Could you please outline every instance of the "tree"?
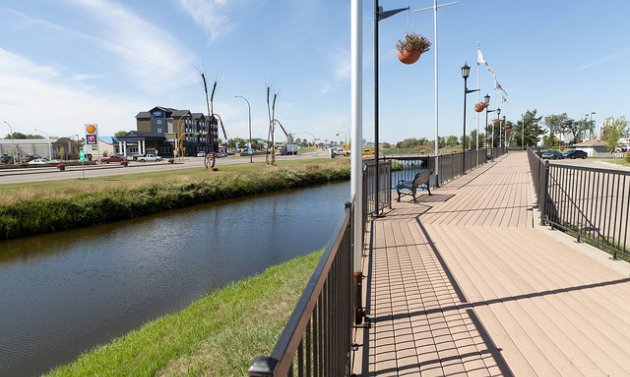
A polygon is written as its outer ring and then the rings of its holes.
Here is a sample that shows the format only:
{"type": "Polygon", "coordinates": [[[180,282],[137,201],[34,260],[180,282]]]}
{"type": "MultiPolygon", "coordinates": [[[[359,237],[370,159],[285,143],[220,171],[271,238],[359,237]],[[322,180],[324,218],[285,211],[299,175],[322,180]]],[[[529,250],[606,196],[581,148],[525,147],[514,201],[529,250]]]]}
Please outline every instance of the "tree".
{"type": "Polygon", "coordinates": [[[537,110],[527,110],[522,116],[513,129],[514,135],[517,145],[521,147],[526,146],[534,146],[538,143],[538,138],[543,132],[542,128],[538,125],[542,117],[536,117],[537,113],[537,110]]]}
{"type": "Polygon", "coordinates": [[[466,149],[471,149],[471,136],[466,135],[465,138],[465,145],[464,142],[464,138],[462,135],[459,139],[460,144],[466,146],[466,149]]]}
{"type": "Polygon", "coordinates": [[[548,128],[550,133],[555,134],[563,135],[566,127],[567,120],[569,119],[566,113],[560,114],[554,114],[544,117],[544,125],[548,128]]]}
{"type": "Polygon", "coordinates": [[[629,122],[622,115],[622,117],[615,119],[612,117],[607,118],[604,123],[603,132],[604,140],[606,140],[609,151],[612,152],[618,147],[619,139],[628,133],[629,126],[629,122]]]}
{"type": "Polygon", "coordinates": [[[446,145],[453,147],[458,145],[458,137],[453,135],[449,135],[446,141],[446,145]]]}
{"type": "Polygon", "coordinates": [[[396,148],[416,148],[420,146],[420,144],[419,140],[412,138],[408,138],[396,143],[396,148]]]}
{"type": "Polygon", "coordinates": [[[548,133],[550,134],[544,136],[543,139],[543,146],[547,148],[551,148],[558,144],[559,143],[559,139],[555,136],[555,133],[548,133]]]}
{"type": "Polygon", "coordinates": [[[127,131],[121,130],[119,131],[118,131],[114,133],[114,137],[124,137],[127,133],[127,131]]]}
{"type": "MultiPolygon", "coordinates": [[[[471,149],[477,149],[477,135],[476,137],[477,131],[472,129],[470,139],[471,140],[469,143],[471,149]]],[[[485,138],[485,134],[480,132],[479,137],[479,148],[483,148],[485,145],[485,141],[484,143],[485,138]]]]}
{"type": "Polygon", "coordinates": [[[45,137],[41,135],[25,134],[18,132],[13,132],[12,134],[10,133],[5,136],[5,139],[16,139],[14,140],[21,139],[44,139],[45,137]]]}

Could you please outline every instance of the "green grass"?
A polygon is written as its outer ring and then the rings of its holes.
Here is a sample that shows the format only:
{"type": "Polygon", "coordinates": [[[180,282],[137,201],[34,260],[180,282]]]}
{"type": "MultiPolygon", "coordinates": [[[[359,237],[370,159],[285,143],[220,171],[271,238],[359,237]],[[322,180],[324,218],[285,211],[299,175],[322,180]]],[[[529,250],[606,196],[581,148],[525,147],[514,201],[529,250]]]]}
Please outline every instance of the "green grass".
{"type": "Polygon", "coordinates": [[[271,267],[261,274],[232,284],[195,302],[183,310],[148,323],[141,328],[86,353],[72,363],[53,370],[48,376],[152,376],[156,375],[177,376],[189,375],[228,376],[244,376],[250,364],[257,355],[269,355],[292,310],[322,254],[320,251],[271,267]]]}
{"type": "Polygon", "coordinates": [[[97,178],[86,182],[67,180],[56,182],[41,182],[16,186],[2,187],[5,200],[0,199],[0,240],[41,233],[67,230],[136,217],[177,208],[220,200],[348,179],[350,172],[348,161],[331,160],[293,161],[281,163],[276,167],[269,167],[264,164],[248,164],[225,166],[221,171],[209,173],[203,168],[180,171],[166,171],[144,174],[97,178]]]}

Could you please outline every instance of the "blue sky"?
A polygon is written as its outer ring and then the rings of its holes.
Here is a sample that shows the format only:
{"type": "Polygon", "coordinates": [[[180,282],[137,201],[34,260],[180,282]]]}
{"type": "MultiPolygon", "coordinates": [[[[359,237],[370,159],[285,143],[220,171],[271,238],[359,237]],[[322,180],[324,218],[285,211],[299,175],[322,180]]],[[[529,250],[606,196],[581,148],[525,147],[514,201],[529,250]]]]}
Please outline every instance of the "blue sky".
{"type": "MultiPolygon", "coordinates": [[[[254,136],[267,137],[266,86],[278,94],[276,116],[296,137],[340,140],[344,131],[350,128],[349,99],[350,1],[328,0],[170,0],[141,1],[85,0],[6,0],[0,3],[0,93],[0,119],[9,122],[15,132],[34,133],[36,128],[54,136],[83,135],[84,123],[98,123],[101,136],[135,128],[135,114],[158,105],[207,112],[199,71],[218,82],[214,111],[222,116],[229,136],[247,137],[247,104],[234,95],[244,96],[251,102],[254,136]]],[[[459,4],[438,10],[440,135],[462,134],[463,84],[459,68],[466,62],[472,67],[469,88],[476,87],[476,42],[480,43],[483,54],[512,102],[500,105],[509,119],[516,120],[526,109],[537,109],[540,115],[567,112],[573,119],[595,111],[594,119],[599,125],[606,116],[628,116],[628,98],[630,58],[630,3],[626,0],[532,1],[460,0],[459,4]]],[[[396,142],[409,137],[434,137],[433,70],[434,47],[414,65],[406,66],[396,60],[395,42],[409,32],[417,32],[433,40],[433,13],[402,13],[380,22],[380,141],[396,142]]],[[[364,1],[364,138],[373,141],[373,1],[364,1]]],[[[432,0],[379,0],[386,10],[409,6],[414,9],[432,6],[432,0]]],[[[480,87],[482,95],[488,93],[496,100],[492,79],[482,66],[480,87]]],[[[477,94],[468,95],[468,128],[476,128],[473,107],[477,94]]],[[[0,135],[8,133],[6,125],[0,123],[0,135]]]]}

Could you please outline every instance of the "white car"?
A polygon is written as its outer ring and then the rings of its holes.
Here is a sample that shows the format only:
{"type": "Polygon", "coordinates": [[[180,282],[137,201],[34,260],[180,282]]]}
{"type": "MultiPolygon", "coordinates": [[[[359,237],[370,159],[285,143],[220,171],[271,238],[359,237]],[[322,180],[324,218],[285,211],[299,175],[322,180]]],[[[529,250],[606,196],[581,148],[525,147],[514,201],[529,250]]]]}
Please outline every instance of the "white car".
{"type": "Polygon", "coordinates": [[[45,158],[36,158],[38,159],[34,159],[28,162],[29,165],[37,165],[48,164],[52,162],[45,158]]]}
{"type": "Polygon", "coordinates": [[[206,157],[206,152],[202,151],[201,151],[197,153],[197,157],[206,157]]]}
{"type": "Polygon", "coordinates": [[[155,161],[157,162],[162,161],[162,158],[159,156],[152,154],[146,154],[146,155],[139,157],[138,156],[138,161],[143,162],[148,162],[146,161],[152,162],[150,161],[155,161]]]}

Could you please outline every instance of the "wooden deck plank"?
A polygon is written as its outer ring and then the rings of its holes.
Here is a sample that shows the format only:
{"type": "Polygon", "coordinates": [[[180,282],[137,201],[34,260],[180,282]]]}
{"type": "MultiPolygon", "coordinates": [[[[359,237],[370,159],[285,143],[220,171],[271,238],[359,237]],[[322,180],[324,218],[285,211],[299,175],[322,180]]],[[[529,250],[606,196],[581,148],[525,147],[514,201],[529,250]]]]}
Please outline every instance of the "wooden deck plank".
{"type": "Polygon", "coordinates": [[[573,375],[630,375],[630,280],[616,271],[550,236],[548,231],[533,227],[535,198],[525,153],[510,153],[432,191],[435,196],[421,195],[417,204],[403,198],[386,217],[375,220],[374,246],[369,315],[374,321],[369,333],[369,360],[365,374],[383,376],[424,375],[481,376],[518,375],[558,376],[573,375]]]}

